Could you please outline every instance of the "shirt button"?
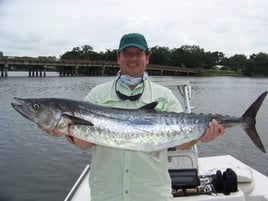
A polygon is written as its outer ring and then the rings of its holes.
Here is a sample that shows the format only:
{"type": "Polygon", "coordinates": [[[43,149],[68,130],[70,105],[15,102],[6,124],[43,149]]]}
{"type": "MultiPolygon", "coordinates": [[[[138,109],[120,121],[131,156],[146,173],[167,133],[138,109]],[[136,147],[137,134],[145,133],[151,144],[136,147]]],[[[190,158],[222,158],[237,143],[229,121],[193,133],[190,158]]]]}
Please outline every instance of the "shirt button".
{"type": "Polygon", "coordinates": [[[129,171],[127,168],[125,172],[128,173],[129,171]]]}
{"type": "Polygon", "coordinates": [[[128,190],[127,191],[126,189],[125,194],[128,194],[128,190]]]}

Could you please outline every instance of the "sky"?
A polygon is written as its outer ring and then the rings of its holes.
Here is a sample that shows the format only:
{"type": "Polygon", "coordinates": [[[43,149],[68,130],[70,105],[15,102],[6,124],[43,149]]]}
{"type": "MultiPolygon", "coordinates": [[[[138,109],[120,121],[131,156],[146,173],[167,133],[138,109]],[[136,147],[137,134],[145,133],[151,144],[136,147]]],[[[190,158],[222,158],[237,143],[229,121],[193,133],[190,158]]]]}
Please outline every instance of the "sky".
{"type": "Polygon", "coordinates": [[[126,33],[137,32],[141,33],[146,37],[149,47],[159,46],[171,48],[178,48],[184,45],[196,45],[210,52],[219,51],[230,57],[236,54],[243,54],[247,56],[261,52],[268,53],[268,0],[262,0],[149,0],[38,0],[0,0],[0,50],[6,56],[54,56],[58,57],[66,52],[71,50],[75,47],[80,47],[84,45],[90,45],[96,52],[117,49],[121,36],[126,33]]]}

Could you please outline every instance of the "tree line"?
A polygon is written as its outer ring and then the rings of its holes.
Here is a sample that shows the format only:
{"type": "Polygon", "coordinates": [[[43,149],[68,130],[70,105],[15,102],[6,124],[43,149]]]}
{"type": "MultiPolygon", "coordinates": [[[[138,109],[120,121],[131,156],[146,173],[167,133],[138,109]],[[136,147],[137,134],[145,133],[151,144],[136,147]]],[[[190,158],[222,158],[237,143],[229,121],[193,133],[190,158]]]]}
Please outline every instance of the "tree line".
{"type": "MultiPolygon", "coordinates": [[[[206,51],[202,48],[196,45],[188,46],[190,45],[184,45],[179,48],[172,48],[156,46],[152,47],[151,50],[152,54],[150,59],[150,63],[159,65],[176,66],[191,68],[211,69],[216,66],[220,66],[224,70],[229,70],[241,73],[242,75],[249,76],[268,76],[268,54],[266,53],[260,52],[256,54],[253,54],[248,57],[242,54],[236,54],[228,58],[226,57],[224,53],[217,51],[214,52],[206,51]]],[[[70,51],[65,52],[64,54],[59,57],[62,59],[72,59],[91,60],[95,60],[116,61],[117,49],[112,50],[108,49],[105,51],[98,52],[94,51],[90,45],[84,45],[80,47],[75,47],[70,51]]]]}

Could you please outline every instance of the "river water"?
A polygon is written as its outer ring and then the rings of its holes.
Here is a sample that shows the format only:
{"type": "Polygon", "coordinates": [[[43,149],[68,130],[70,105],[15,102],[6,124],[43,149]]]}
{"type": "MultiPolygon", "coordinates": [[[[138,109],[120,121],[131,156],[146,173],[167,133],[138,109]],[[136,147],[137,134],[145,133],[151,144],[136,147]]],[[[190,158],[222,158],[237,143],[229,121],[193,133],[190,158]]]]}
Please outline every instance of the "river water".
{"type": "MultiPolygon", "coordinates": [[[[11,76],[7,78],[0,78],[0,126],[1,130],[0,139],[0,200],[3,201],[56,201],[63,200],[85,166],[90,160],[91,156],[90,151],[84,151],[79,149],[68,143],[64,137],[58,138],[49,136],[38,129],[35,125],[24,118],[12,109],[10,105],[14,97],[56,97],[78,99],[82,99],[94,85],[114,78],[112,77],[58,77],[53,74],[44,78],[29,78],[25,76],[11,76]]],[[[192,94],[191,103],[195,108],[192,112],[199,113],[213,113],[228,114],[236,116],[240,116],[247,108],[260,94],[268,89],[268,79],[264,78],[244,78],[222,77],[164,77],[158,76],[151,79],[159,83],[170,81],[190,80],[192,88],[192,94]]],[[[228,130],[225,135],[212,143],[198,145],[200,156],[206,156],[227,154],[231,154],[266,175],[268,175],[268,154],[262,154],[253,144],[240,127],[228,130]]],[[[267,150],[268,150],[268,98],[266,99],[259,112],[257,118],[257,129],[267,150]]],[[[179,96],[175,87],[171,87],[172,90],[179,96]]]]}

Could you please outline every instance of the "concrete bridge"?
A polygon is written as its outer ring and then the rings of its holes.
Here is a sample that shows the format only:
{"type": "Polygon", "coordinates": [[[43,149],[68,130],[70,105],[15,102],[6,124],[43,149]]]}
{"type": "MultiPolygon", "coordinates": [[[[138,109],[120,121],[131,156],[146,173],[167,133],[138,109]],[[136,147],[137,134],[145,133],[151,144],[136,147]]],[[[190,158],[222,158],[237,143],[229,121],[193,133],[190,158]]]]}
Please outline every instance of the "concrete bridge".
{"type": "MultiPolygon", "coordinates": [[[[1,77],[8,77],[8,70],[24,70],[29,72],[29,77],[39,77],[46,76],[47,71],[59,72],[59,76],[91,76],[114,75],[119,69],[119,65],[115,62],[108,61],[86,60],[60,60],[53,58],[46,57],[42,58],[20,57],[0,57],[1,77]]],[[[150,64],[147,66],[147,70],[150,75],[196,75],[201,73],[201,69],[195,69],[176,66],[172,66],[156,65],[150,64]]]]}

